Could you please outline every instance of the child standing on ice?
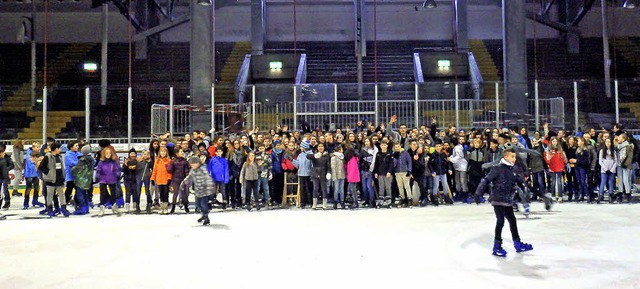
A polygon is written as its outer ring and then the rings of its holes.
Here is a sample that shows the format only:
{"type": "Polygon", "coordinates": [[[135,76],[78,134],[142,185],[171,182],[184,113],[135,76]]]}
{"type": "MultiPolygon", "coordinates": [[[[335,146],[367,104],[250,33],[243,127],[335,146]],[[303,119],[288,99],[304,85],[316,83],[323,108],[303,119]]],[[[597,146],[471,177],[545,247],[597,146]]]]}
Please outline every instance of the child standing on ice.
{"type": "Polygon", "coordinates": [[[214,183],[205,166],[200,163],[200,158],[196,156],[191,156],[188,161],[190,167],[190,171],[189,173],[182,182],[180,186],[180,191],[187,193],[189,188],[193,186],[194,188],[194,194],[196,198],[196,206],[200,209],[201,217],[196,221],[202,222],[204,226],[211,224],[208,216],[209,212],[209,196],[213,195],[214,183]]]}

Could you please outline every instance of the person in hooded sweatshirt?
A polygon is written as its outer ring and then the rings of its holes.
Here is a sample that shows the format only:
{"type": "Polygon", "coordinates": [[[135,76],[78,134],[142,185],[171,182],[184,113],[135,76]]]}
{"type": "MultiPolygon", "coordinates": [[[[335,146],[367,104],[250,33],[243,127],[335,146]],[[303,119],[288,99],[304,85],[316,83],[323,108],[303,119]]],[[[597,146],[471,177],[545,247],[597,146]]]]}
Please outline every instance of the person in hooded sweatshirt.
{"type": "Polygon", "coordinates": [[[475,193],[476,204],[480,204],[480,198],[484,193],[487,188],[491,187],[490,197],[489,200],[493,207],[496,218],[496,223],[494,235],[493,256],[506,257],[507,252],[502,248],[502,239],[501,235],[505,218],[509,223],[512,238],[516,252],[521,252],[533,250],[533,245],[521,242],[513,209],[515,192],[514,188],[520,183],[520,187],[524,181],[523,174],[516,174],[513,168],[516,161],[516,153],[512,148],[508,148],[503,151],[503,157],[500,161],[500,165],[492,167],[490,171],[481,181],[475,193]]]}
{"type": "Polygon", "coordinates": [[[456,190],[456,196],[454,196],[454,201],[467,202],[468,192],[468,161],[466,158],[466,151],[463,147],[467,139],[463,136],[459,136],[457,139],[453,138],[452,141],[455,145],[452,153],[449,157],[449,161],[453,164],[454,171],[454,175],[456,190]]]}
{"type": "Polygon", "coordinates": [[[140,214],[140,208],[139,206],[140,202],[140,193],[138,189],[137,184],[136,173],[138,164],[137,153],[135,149],[131,148],[128,156],[124,161],[122,168],[124,176],[124,182],[126,194],[125,205],[125,211],[128,212],[130,211],[130,205],[131,199],[133,196],[133,208],[135,214],[140,214]]]}

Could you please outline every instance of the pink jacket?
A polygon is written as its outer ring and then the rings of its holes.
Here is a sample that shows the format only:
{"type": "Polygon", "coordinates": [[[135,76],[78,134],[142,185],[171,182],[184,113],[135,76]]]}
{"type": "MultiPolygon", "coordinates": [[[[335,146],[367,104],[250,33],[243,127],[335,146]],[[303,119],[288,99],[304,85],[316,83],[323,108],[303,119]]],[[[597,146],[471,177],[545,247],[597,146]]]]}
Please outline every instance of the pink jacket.
{"type": "Polygon", "coordinates": [[[347,162],[346,167],[346,178],[348,183],[356,183],[361,181],[360,176],[360,172],[358,162],[359,164],[359,158],[354,156],[347,162]]]}

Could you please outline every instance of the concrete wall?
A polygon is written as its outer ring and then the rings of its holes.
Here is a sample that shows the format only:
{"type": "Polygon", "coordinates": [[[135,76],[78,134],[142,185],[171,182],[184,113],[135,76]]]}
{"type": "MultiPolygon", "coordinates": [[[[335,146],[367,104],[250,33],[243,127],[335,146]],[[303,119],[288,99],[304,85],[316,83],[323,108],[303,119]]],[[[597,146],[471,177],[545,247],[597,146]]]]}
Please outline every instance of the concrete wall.
{"type": "MultiPolygon", "coordinates": [[[[452,38],[452,15],[451,6],[442,6],[432,10],[415,11],[412,4],[397,4],[395,5],[379,5],[377,9],[377,40],[443,40],[452,38]]],[[[297,41],[354,41],[354,27],[353,6],[344,4],[336,5],[297,5],[296,37],[297,41]]],[[[100,42],[101,15],[98,8],[89,12],[60,12],[50,13],[49,42],[100,42]]],[[[250,41],[250,21],[249,6],[231,6],[218,9],[216,19],[216,41],[250,41]]],[[[502,39],[501,22],[501,8],[494,6],[475,6],[471,5],[468,10],[470,39],[502,39]]],[[[288,5],[272,5],[267,8],[267,41],[294,41],[293,7],[288,5]]],[[[611,10],[611,36],[640,36],[640,30],[633,23],[640,23],[640,10],[633,10],[619,8],[611,10]]],[[[15,43],[17,32],[22,20],[21,16],[28,16],[29,13],[0,13],[0,43],[15,43]]],[[[111,42],[127,42],[127,22],[112,6],[109,17],[111,42]]],[[[584,37],[596,37],[602,34],[599,9],[594,9],[585,17],[580,26],[584,37]]],[[[162,34],[162,41],[185,42],[189,41],[190,30],[188,22],[162,34]]],[[[550,38],[559,36],[557,31],[527,20],[527,37],[550,38]]],[[[373,40],[373,7],[367,6],[369,24],[365,28],[368,39],[373,40]]],[[[188,12],[186,7],[177,7],[176,15],[188,12]]],[[[36,23],[43,23],[43,14],[39,13],[36,19],[36,23]]],[[[42,33],[36,33],[38,42],[42,42],[42,33]]]]}

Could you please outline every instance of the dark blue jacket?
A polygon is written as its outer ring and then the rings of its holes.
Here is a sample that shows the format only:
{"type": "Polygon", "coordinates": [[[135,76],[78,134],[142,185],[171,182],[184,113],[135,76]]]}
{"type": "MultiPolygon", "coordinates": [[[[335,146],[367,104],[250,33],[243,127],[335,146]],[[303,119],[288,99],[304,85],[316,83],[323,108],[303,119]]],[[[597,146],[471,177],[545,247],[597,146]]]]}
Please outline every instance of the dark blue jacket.
{"type": "Polygon", "coordinates": [[[271,158],[273,166],[273,173],[276,174],[281,174],[283,173],[282,164],[281,164],[284,157],[283,151],[282,153],[277,154],[274,149],[271,153],[271,158]]]}
{"type": "Polygon", "coordinates": [[[394,163],[394,169],[395,173],[405,173],[403,172],[411,173],[412,171],[412,161],[411,157],[407,151],[403,151],[401,152],[395,152],[393,153],[394,163]]]}
{"type": "Polygon", "coordinates": [[[489,183],[493,183],[489,200],[493,206],[511,206],[513,203],[515,192],[515,184],[523,182],[522,176],[515,173],[513,167],[504,163],[507,161],[501,160],[501,165],[492,167],[489,173],[482,180],[475,193],[478,198],[483,195],[489,183]]]}
{"type": "Polygon", "coordinates": [[[584,168],[585,169],[589,169],[589,168],[591,164],[591,157],[588,150],[585,149],[580,152],[576,152],[576,167],[584,168]]]}
{"type": "Polygon", "coordinates": [[[447,170],[452,170],[452,166],[450,162],[447,161],[446,156],[444,152],[438,153],[434,151],[431,155],[431,156],[428,162],[428,166],[431,172],[436,174],[437,175],[445,175],[447,172],[447,170]]]}

